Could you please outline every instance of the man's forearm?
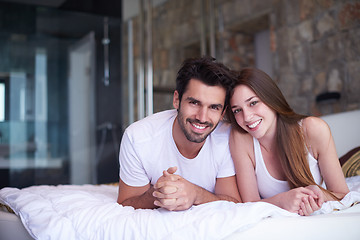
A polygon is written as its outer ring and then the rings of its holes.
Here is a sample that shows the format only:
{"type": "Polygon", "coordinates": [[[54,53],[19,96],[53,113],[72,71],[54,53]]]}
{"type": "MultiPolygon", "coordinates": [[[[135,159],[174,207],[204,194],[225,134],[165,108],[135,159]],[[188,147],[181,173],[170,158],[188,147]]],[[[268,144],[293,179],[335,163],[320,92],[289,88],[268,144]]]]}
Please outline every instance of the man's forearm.
{"type": "Polygon", "coordinates": [[[226,184],[231,184],[233,179],[229,179],[217,180],[221,183],[215,187],[215,193],[210,192],[203,188],[190,182],[183,178],[178,178],[177,180],[163,181],[158,183],[154,185],[155,190],[154,195],[157,199],[155,202],[156,206],[162,207],[172,211],[173,210],[185,210],[189,208],[193,205],[198,205],[210,202],[222,200],[229,201],[237,203],[240,201],[240,196],[238,196],[238,200],[235,196],[239,194],[232,194],[232,191],[237,191],[237,187],[230,187],[226,184]],[[170,187],[175,190],[168,193],[165,190],[170,187]]]}
{"type": "Polygon", "coordinates": [[[198,205],[214,201],[218,201],[221,200],[230,201],[236,203],[237,203],[240,201],[230,196],[222,194],[218,194],[212,193],[201,187],[197,186],[196,194],[197,196],[195,200],[194,205],[198,205]]]}
{"type": "Polygon", "coordinates": [[[139,196],[129,198],[125,200],[121,203],[118,203],[124,206],[131,206],[135,208],[136,209],[152,209],[159,208],[153,204],[155,199],[152,194],[153,194],[154,190],[153,186],[151,186],[148,190],[141,195],[139,196]]]}

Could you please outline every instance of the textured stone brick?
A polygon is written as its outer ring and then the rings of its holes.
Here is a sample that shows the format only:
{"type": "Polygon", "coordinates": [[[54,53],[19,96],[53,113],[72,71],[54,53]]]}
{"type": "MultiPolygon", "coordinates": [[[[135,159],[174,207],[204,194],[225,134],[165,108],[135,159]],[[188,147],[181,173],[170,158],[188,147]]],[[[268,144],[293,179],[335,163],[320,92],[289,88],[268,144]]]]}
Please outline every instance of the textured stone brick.
{"type": "Polygon", "coordinates": [[[296,90],[298,90],[300,85],[296,74],[295,76],[294,72],[289,69],[283,68],[280,73],[279,76],[278,86],[282,91],[284,95],[287,99],[291,101],[292,97],[290,96],[296,96],[296,90]]]}
{"type": "Polygon", "coordinates": [[[328,13],[327,13],[317,22],[316,27],[316,28],[319,34],[319,38],[320,38],[325,34],[330,32],[334,32],[335,30],[335,25],[336,23],[333,17],[328,13]]]}
{"type": "Polygon", "coordinates": [[[285,30],[287,31],[288,39],[288,43],[289,47],[299,46],[297,45],[301,44],[301,39],[299,37],[298,28],[294,27],[289,27],[285,30]]]}
{"type": "Polygon", "coordinates": [[[315,8],[316,8],[316,1],[310,0],[301,0],[300,3],[300,19],[303,20],[304,20],[312,16],[313,16],[315,8]]]}
{"type": "Polygon", "coordinates": [[[332,69],[330,72],[327,87],[329,92],[341,92],[342,88],[343,82],[340,78],[340,74],[338,69],[332,69]]]}
{"type": "Polygon", "coordinates": [[[344,3],[339,12],[338,16],[341,26],[342,29],[358,26],[360,22],[360,2],[357,1],[353,2],[349,1],[348,3],[344,3]]]}
{"type": "Polygon", "coordinates": [[[309,20],[308,20],[300,23],[298,28],[300,40],[302,41],[306,40],[304,41],[310,42],[314,40],[313,24],[313,21],[309,20]]]}
{"type": "Polygon", "coordinates": [[[357,62],[350,62],[347,64],[348,70],[349,78],[347,82],[347,95],[349,103],[353,102],[358,104],[359,107],[360,103],[360,82],[359,78],[360,74],[360,61],[355,61],[357,62]]]}
{"type": "Polygon", "coordinates": [[[313,81],[311,77],[304,77],[301,82],[301,85],[300,94],[311,94],[311,93],[313,86],[313,81]]]}
{"type": "Polygon", "coordinates": [[[327,38],[320,41],[318,41],[314,42],[311,46],[310,57],[310,63],[312,68],[317,71],[327,69],[328,64],[339,56],[339,53],[337,47],[337,40],[336,36],[332,36],[334,37],[327,38]]]}
{"type": "Polygon", "coordinates": [[[307,56],[308,58],[307,52],[305,46],[301,45],[299,45],[299,46],[293,49],[293,56],[292,58],[294,62],[295,67],[298,73],[307,71],[308,69],[307,56]]]}
{"type": "Polygon", "coordinates": [[[292,98],[289,100],[289,104],[293,109],[296,112],[301,114],[305,114],[306,115],[309,111],[309,99],[307,97],[301,96],[297,96],[299,97],[292,98]]]}
{"type": "Polygon", "coordinates": [[[256,12],[267,11],[272,9],[272,1],[256,0],[251,0],[250,2],[249,0],[250,7],[251,5],[250,12],[256,12]]]}
{"type": "Polygon", "coordinates": [[[314,86],[313,93],[315,96],[326,91],[326,73],[324,72],[319,72],[315,77],[315,82],[314,86]]]}
{"type": "Polygon", "coordinates": [[[345,61],[350,61],[348,62],[356,61],[360,61],[360,28],[356,28],[358,29],[352,29],[348,31],[341,33],[341,42],[343,46],[343,51],[345,55],[345,61]]]}
{"type": "Polygon", "coordinates": [[[296,0],[286,0],[288,1],[283,1],[283,5],[280,7],[283,7],[285,11],[283,11],[283,13],[285,16],[286,22],[288,26],[291,26],[300,22],[300,7],[299,5],[300,1],[296,0]]]}

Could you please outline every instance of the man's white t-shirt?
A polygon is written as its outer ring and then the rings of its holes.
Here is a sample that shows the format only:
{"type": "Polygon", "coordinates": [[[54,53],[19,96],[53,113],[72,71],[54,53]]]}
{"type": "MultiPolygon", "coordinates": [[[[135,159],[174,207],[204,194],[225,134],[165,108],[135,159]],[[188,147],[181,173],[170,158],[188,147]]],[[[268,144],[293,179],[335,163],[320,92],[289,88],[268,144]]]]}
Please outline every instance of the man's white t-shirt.
{"type": "Polygon", "coordinates": [[[178,150],[172,136],[172,127],[177,114],[177,110],[167,110],[150,116],[132,124],[126,129],[122,138],[119,157],[120,167],[120,177],[123,182],[130,186],[144,186],[150,182],[153,186],[162,175],[163,171],[171,167],[176,166],[177,170],[176,174],[181,176],[187,180],[213,193],[215,189],[216,179],[235,175],[234,165],[231,157],[228,144],[230,129],[230,125],[222,122],[220,122],[214,131],[207,137],[203,146],[197,156],[192,159],[185,158],[178,150]]]}

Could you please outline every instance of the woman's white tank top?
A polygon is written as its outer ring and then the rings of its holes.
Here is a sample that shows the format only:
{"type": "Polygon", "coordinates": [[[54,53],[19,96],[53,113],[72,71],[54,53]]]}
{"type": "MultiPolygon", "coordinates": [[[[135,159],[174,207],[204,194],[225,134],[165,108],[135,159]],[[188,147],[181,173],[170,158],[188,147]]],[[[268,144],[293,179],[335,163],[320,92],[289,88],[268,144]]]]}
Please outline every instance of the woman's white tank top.
{"type": "MultiPolygon", "coordinates": [[[[267,169],[264,161],[262,155],[259,141],[255,138],[253,138],[254,148],[255,159],[256,163],[255,170],[258,188],[261,198],[268,198],[283,192],[290,190],[290,188],[287,181],[279,180],[271,176],[267,169]]],[[[322,179],[320,172],[319,165],[318,167],[318,162],[308,151],[308,156],[307,156],[309,163],[310,170],[316,183],[321,185],[322,179]]]]}

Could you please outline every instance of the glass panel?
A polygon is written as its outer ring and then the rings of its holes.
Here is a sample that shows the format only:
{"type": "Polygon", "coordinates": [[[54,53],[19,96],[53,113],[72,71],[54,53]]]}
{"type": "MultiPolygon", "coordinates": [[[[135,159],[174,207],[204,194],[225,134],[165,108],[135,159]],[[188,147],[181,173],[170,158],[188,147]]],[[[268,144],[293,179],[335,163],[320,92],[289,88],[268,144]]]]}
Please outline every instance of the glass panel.
{"type": "MultiPolygon", "coordinates": [[[[66,184],[70,183],[81,184],[97,182],[97,166],[101,159],[96,158],[96,121],[95,99],[97,84],[101,84],[101,77],[96,83],[96,73],[102,74],[104,62],[101,56],[103,47],[101,43],[104,31],[104,16],[65,11],[49,8],[17,4],[0,3],[0,61],[0,188],[5,186],[20,187],[41,184],[66,184]],[[99,51],[98,62],[95,61],[96,51],[99,51]]],[[[121,51],[114,51],[109,57],[110,59],[115,53],[118,60],[121,51]]],[[[116,29],[118,37],[121,28],[117,25],[112,30],[116,29]]],[[[109,18],[109,24],[113,23],[116,19],[109,18]]],[[[116,165],[117,160],[113,159],[116,165]]]]}
{"type": "MultiPolygon", "coordinates": [[[[0,82],[0,122],[3,122],[5,119],[5,84],[0,82]]],[[[0,137],[1,138],[1,134],[0,137]]],[[[1,143],[1,139],[0,140],[1,143]]]]}

